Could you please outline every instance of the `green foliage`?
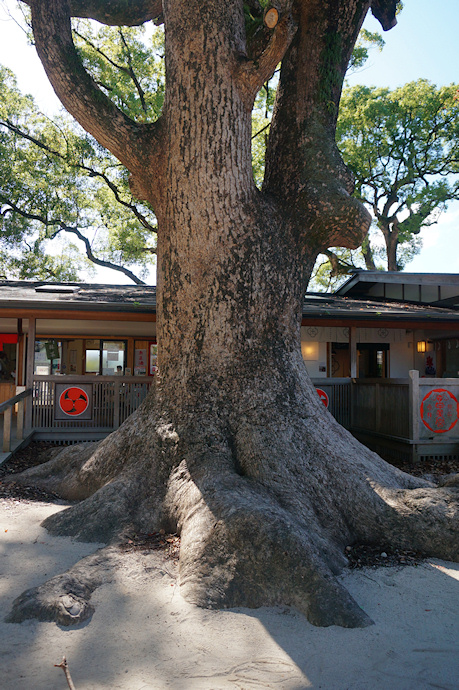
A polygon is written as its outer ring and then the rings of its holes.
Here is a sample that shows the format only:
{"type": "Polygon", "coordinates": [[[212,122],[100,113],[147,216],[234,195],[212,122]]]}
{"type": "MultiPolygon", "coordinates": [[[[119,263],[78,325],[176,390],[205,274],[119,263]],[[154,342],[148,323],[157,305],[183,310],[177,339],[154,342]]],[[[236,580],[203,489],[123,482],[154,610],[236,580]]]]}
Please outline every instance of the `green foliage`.
{"type": "Polygon", "coordinates": [[[275,100],[278,77],[276,72],[271,79],[265,83],[256,98],[252,115],[252,164],[255,182],[260,189],[264,177],[265,163],[265,156],[267,144],[269,136],[269,129],[275,100]]]}
{"type": "Polygon", "coordinates": [[[50,120],[38,111],[31,97],[22,95],[16,85],[14,74],[0,66],[0,244],[2,251],[0,270],[3,278],[35,278],[53,280],[75,280],[83,269],[88,270],[88,259],[112,263],[117,270],[129,271],[132,266],[142,277],[153,260],[155,219],[150,209],[134,203],[129,189],[127,171],[67,116],[60,116],[50,120]],[[82,246],[83,254],[67,238],[65,234],[76,229],[88,243],[82,246]]]}
{"type": "Polygon", "coordinates": [[[376,32],[370,32],[365,29],[361,29],[358,39],[356,43],[349,63],[348,72],[353,72],[363,67],[368,60],[371,48],[375,48],[380,51],[384,48],[385,42],[380,34],[376,32]]]}
{"type": "Polygon", "coordinates": [[[147,41],[145,27],[111,27],[98,25],[87,20],[74,21],[74,39],[85,67],[99,86],[114,103],[119,108],[132,118],[142,122],[155,120],[160,116],[164,98],[164,62],[161,58],[164,48],[164,35],[161,29],[155,28],[147,41]]]}
{"type": "MultiPolygon", "coordinates": [[[[344,159],[356,177],[356,195],[371,209],[388,247],[390,243],[411,243],[423,228],[436,222],[440,212],[446,208],[448,201],[459,198],[459,104],[457,98],[458,85],[438,88],[423,79],[393,90],[359,86],[346,90],[343,95],[337,129],[337,141],[344,159]]],[[[401,257],[397,256],[397,264],[389,266],[390,270],[401,269],[401,257]]]]}

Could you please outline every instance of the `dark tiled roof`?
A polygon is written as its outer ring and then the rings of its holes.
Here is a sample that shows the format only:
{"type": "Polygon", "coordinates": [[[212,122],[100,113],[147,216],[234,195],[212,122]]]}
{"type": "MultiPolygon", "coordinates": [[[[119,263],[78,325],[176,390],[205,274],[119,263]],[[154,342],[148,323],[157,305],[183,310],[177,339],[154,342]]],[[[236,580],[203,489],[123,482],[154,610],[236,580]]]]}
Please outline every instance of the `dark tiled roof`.
{"type": "MultiPolygon", "coordinates": [[[[0,282],[0,309],[56,309],[75,310],[156,313],[156,287],[143,285],[110,285],[79,283],[51,283],[24,281],[0,282]]],[[[309,293],[304,297],[303,318],[351,318],[357,320],[366,320],[373,319],[427,321],[455,321],[459,323],[459,311],[420,304],[400,302],[392,300],[360,299],[325,293],[309,293]]]]}
{"type": "Polygon", "coordinates": [[[136,311],[143,312],[156,310],[156,287],[143,285],[109,285],[78,283],[52,283],[21,281],[0,282],[0,308],[9,308],[14,307],[21,308],[81,310],[114,311],[136,311]]]}
{"type": "Polygon", "coordinates": [[[355,320],[383,319],[388,320],[437,321],[450,321],[459,323],[459,311],[456,310],[394,300],[358,299],[325,293],[314,294],[310,293],[305,296],[303,307],[303,318],[313,317],[330,318],[351,318],[355,320]]]}

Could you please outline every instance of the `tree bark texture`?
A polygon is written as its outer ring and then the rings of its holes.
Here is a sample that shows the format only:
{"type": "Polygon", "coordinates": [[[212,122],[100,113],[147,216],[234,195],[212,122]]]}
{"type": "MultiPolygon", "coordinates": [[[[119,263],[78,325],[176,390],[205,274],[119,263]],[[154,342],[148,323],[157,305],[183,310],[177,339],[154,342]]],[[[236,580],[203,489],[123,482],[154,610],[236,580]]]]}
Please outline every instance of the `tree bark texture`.
{"type": "MultiPolygon", "coordinates": [[[[84,539],[114,541],[125,528],[150,531],[161,528],[181,534],[180,579],[182,593],[202,606],[256,606],[283,603],[296,606],[316,625],[361,626],[371,622],[335,577],[346,564],[345,546],[354,543],[382,543],[453,559],[459,557],[458,488],[437,488],[389,466],[340,427],[322,405],[307,375],[299,347],[302,300],[317,252],[334,244],[359,244],[370,223],[365,209],[351,197],[353,182],[335,147],[334,132],[343,76],[356,37],[371,2],[360,0],[304,0],[278,2],[279,20],[258,57],[249,60],[241,0],[163,0],[166,40],[166,100],[160,120],[147,126],[132,123],[101,96],[72,51],[69,20],[70,6],[63,0],[30,0],[37,48],[59,97],[74,116],[130,169],[137,194],[152,203],[158,218],[158,313],[159,373],[154,392],[124,425],[92,451],[70,447],[48,464],[27,472],[22,480],[41,483],[80,503],[46,520],[48,530],[84,539]],[[267,161],[267,176],[262,193],[254,186],[251,165],[251,110],[256,92],[284,55],[267,161]]],[[[49,612],[50,586],[44,596],[35,590],[17,603],[14,620],[28,617],[35,601],[38,616],[44,598],[49,612]]],[[[374,3],[390,25],[391,2],[374,3]]],[[[62,582],[75,581],[75,575],[57,581],[54,597],[66,596],[62,582]]]]}

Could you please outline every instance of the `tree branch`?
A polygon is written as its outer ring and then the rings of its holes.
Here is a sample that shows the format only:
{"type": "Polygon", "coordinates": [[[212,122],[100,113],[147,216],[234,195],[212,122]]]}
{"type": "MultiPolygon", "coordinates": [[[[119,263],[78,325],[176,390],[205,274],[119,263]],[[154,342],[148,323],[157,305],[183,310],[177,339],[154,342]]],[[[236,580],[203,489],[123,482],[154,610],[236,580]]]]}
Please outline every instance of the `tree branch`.
{"type": "Polygon", "coordinates": [[[371,1],[350,3],[346,0],[334,0],[322,3],[297,2],[299,27],[283,60],[266,158],[266,170],[263,190],[283,202],[288,209],[298,208],[296,223],[304,247],[312,247],[321,252],[331,246],[359,247],[369,227],[372,218],[361,203],[351,196],[354,189],[354,177],[344,164],[336,145],[335,135],[338,110],[344,76],[360,29],[371,1]]]}
{"type": "Polygon", "coordinates": [[[388,31],[397,24],[396,15],[398,0],[372,0],[371,5],[372,14],[380,23],[384,31],[388,31]]]}
{"type": "Polygon", "coordinates": [[[58,97],[66,108],[84,128],[109,150],[134,174],[146,164],[145,151],[151,149],[158,123],[142,124],[135,123],[113,104],[109,98],[99,89],[92,78],[85,70],[73,43],[70,18],[70,6],[68,0],[30,0],[32,15],[32,25],[38,53],[50,81],[58,97]],[[149,145],[147,148],[145,138],[148,138],[149,145]]]}
{"type": "Polygon", "coordinates": [[[336,277],[342,275],[347,275],[354,272],[357,268],[351,263],[346,262],[329,248],[322,253],[327,257],[331,267],[330,277],[336,277]]]}
{"type": "Polygon", "coordinates": [[[84,171],[91,177],[96,177],[102,179],[112,192],[117,202],[132,212],[144,228],[153,232],[157,232],[157,227],[152,225],[142,213],[137,209],[136,205],[125,201],[121,197],[118,188],[105,174],[98,171],[91,167],[87,166],[82,163],[69,162],[66,157],[57,150],[53,149],[43,142],[22,130],[8,120],[1,120],[0,125],[3,125],[11,131],[21,137],[31,142],[41,149],[62,160],[72,167],[84,171]]]}
{"type": "MultiPolygon", "coordinates": [[[[75,34],[91,48],[108,62],[112,66],[116,69],[127,74],[134,84],[140,100],[144,113],[147,114],[147,109],[145,101],[145,93],[141,86],[139,81],[132,67],[132,61],[127,42],[121,29],[119,29],[119,35],[126,50],[128,62],[128,67],[117,63],[113,60],[107,54],[79,32],[75,30],[75,34]]],[[[104,86],[105,89],[110,90],[108,86],[96,82],[100,85],[104,86]]]]}
{"type": "Polygon", "coordinates": [[[86,254],[90,261],[97,265],[123,273],[136,284],[141,285],[146,284],[129,270],[125,267],[114,264],[111,262],[99,259],[94,255],[89,241],[77,228],[73,228],[62,223],[50,239],[52,239],[58,235],[62,231],[74,234],[78,237],[79,240],[83,242],[85,246],[86,254]]]}
{"type": "Polygon", "coordinates": [[[55,664],[54,666],[62,669],[64,672],[69,688],[69,690],[76,690],[71,677],[68,665],[68,663],[65,656],[64,656],[61,663],[59,664],[55,664]]]}
{"type": "MultiPolygon", "coordinates": [[[[53,239],[62,231],[76,235],[79,240],[83,242],[88,259],[94,264],[120,272],[125,275],[136,284],[146,284],[127,268],[98,258],[93,254],[90,242],[78,229],[70,226],[58,220],[50,222],[46,217],[39,214],[29,213],[22,209],[13,202],[8,200],[3,202],[9,205],[7,211],[15,212],[19,214],[26,219],[38,221],[47,227],[54,226],[58,226],[52,235],[46,239],[53,239]]],[[[148,248],[149,253],[157,253],[153,248],[148,248]]],[[[3,216],[6,211],[2,211],[3,216]]]]}
{"type": "MultiPolygon", "coordinates": [[[[297,28],[297,24],[293,19],[291,12],[292,4],[291,0],[280,1],[273,3],[271,9],[276,10],[278,18],[266,47],[257,58],[249,60],[243,55],[238,65],[238,76],[251,106],[257,93],[266,81],[271,77],[277,66],[284,56],[291,42],[297,28]]],[[[269,17],[269,7],[267,7],[264,14],[265,18],[269,17]]]]}
{"type": "MultiPolygon", "coordinates": [[[[163,22],[162,17],[162,0],[70,0],[70,16],[77,18],[89,18],[110,26],[137,26],[152,20],[159,24],[163,22]]],[[[26,4],[31,6],[34,0],[21,0],[26,4]]]]}

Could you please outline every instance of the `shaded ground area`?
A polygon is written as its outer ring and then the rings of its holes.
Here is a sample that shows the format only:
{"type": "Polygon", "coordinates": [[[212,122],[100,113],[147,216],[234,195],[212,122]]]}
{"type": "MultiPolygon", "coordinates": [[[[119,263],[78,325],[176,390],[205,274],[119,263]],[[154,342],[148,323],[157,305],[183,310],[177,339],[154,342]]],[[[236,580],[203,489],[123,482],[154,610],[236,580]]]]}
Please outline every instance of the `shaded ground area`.
{"type": "MultiPolygon", "coordinates": [[[[14,499],[16,501],[36,501],[61,504],[60,497],[55,493],[32,486],[26,486],[15,483],[12,475],[49,460],[63,448],[51,443],[33,442],[0,466],[0,498],[14,499]]],[[[380,545],[354,544],[345,548],[350,569],[369,567],[381,567],[417,565],[424,560],[424,554],[415,551],[392,549],[388,546],[380,545]]],[[[119,546],[125,551],[146,553],[155,550],[162,551],[165,558],[178,561],[180,549],[180,536],[173,534],[166,534],[162,531],[149,534],[136,534],[128,535],[119,546]]],[[[404,471],[437,482],[443,477],[459,472],[459,459],[434,459],[415,465],[407,463],[397,466],[404,471]]]]}
{"type": "Polygon", "coordinates": [[[459,471],[459,458],[439,459],[432,458],[426,461],[420,462],[416,464],[408,463],[397,463],[397,467],[403,471],[416,476],[424,478],[437,483],[442,478],[448,475],[458,473],[459,471]]]}
{"type": "Polygon", "coordinates": [[[5,462],[0,465],[0,498],[11,498],[17,500],[39,501],[50,502],[59,502],[60,498],[57,494],[32,486],[26,486],[17,484],[11,476],[27,469],[46,462],[63,448],[54,444],[41,442],[32,442],[26,447],[19,451],[5,462]]]}

